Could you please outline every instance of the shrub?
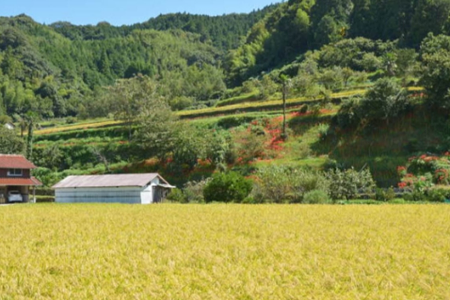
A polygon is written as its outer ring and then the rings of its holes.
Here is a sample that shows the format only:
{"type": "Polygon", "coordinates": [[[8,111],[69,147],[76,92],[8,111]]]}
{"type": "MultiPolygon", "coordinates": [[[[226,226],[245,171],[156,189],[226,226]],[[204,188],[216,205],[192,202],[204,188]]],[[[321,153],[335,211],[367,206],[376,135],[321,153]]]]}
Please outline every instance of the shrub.
{"type": "Polygon", "coordinates": [[[308,192],[304,195],[303,199],[303,203],[308,204],[324,204],[331,203],[331,200],[328,194],[325,192],[321,190],[315,190],[308,192]]]}
{"type": "Polygon", "coordinates": [[[224,129],[229,129],[235,127],[241,126],[241,125],[249,123],[256,119],[254,118],[256,117],[248,116],[244,116],[237,115],[235,116],[231,116],[222,118],[217,122],[217,126],[218,126],[224,129]]]}
{"type": "Polygon", "coordinates": [[[449,194],[449,191],[442,189],[431,189],[427,191],[426,196],[427,200],[433,202],[445,202],[449,194]]]}
{"type": "Polygon", "coordinates": [[[343,102],[340,109],[337,114],[335,118],[336,118],[336,122],[339,127],[344,128],[352,127],[359,123],[360,121],[360,117],[361,113],[359,107],[360,99],[356,97],[355,97],[344,101],[343,102]]]}
{"type": "Polygon", "coordinates": [[[247,197],[251,191],[252,187],[252,182],[241,175],[235,172],[230,172],[226,173],[217,173],[213,175],[212,180],[208,182],[203,191],[204,198],[206,202],[211,202],[215,201],[222,202],[236,202],[240,203],[243,199],[247,197]]]}
{"type": "Polygon", "coordinates": [[[179,97],[176,97],[169,102],[169,104],[173,110],[177,111],[185,109],[193,105],[195,101],[194,100],[194,99],[189,97],[183,96],[179,97]]]}
{"type": "Polygon", "coordinates": [[[391,204],[404,204],[406,203],[404,199],[393,199],[388,202],[391,204]]]}
{"type": "Polygon", "coordinates": [[[299,111],[301,114],[305,114],[307,113],[309,108],[307,104],[303,105],[299,111]]]}
{"type": "Polygon", "coordinates": [[[321,172],[305,169],[299,169],[285,166],[272,165],[258,169],[256,173],[257,180],[255,182],[252,194],[255,198],[261,201],[266,200],[270,202],[281,203],[287,198],[291,203],[300,203],[303,199],[304,194],[313,190],[322,190],[327,192],[329,184],[328,182],[321,172]]]}
{"type": "Polygon", "coordinates": [[[262,201],[251,196],[249,196],[242,200],[243,205],[244,204],[261,204],[265,202],[263,201],[262,201]]]}
{"type": "MultiPolygon", "coordinates": [[[[55,202],[55,197],[53,196],[36,196],[36,203],[48,203],[55,202]]],[[[32,197],[30,197],[30,202],[32,199],[32,197]]]]}
{"type": "Polygon", "coordinates": [[[343,171],[339,169],[329,170],[325,175],[330,183],[330,195],[333,200],[339,200],[344,199],[348,200],[356,198],[357,195],[361,193],[370,193],[375,186],[375,183],[369,170],[365,169],[359,172],[353,168],[343,171]]]}
{"type": "Polygon", "coordinates": [[[190,181],[185,184],[183,189],[183,193],[185,197],[187,202],[204,202],[203,191],[210,179],[205,179],[207,180],[195,181],[190,181]]]}
{"type": "Polygon", "coordinates": [[[425,201],[427,200],[425,195],[424,193],[417,190],[415,190],[410,193],[405,193],[403,196],[403,198],[407,201],[425,201]]]}
{"type": "Polygon", "coordinates": [[[329,124],[323,124],[323,123],[318,126],[318,130],[320,137],[321,140],[325,140],[329,134],[330,130],[329,132],[330,127],[329,124]]]}
{"type": "Polygon", "coordinates": [[[222,107],[224,106],[238,104],[258,100],[259,96],[259,92],[257,91],[251,91],[251,92],[241,95],[227,99],[220,101],[215,104],[216,107],[222,107]]]}
{"type": "Polygon", "coordinates": [[[375,198],[376,200],[381,201],[389,201],[395,198],[396,195],[394,190],[392,187],[388,189],[387,190],[379,188],[376,189],[375,198]]]}
{"type": "Polygon", "coordinates": [[[77,122],[77,118],[75,117],[67,117],[65,120],[66,124],[73,124],[77,122]]]}
{"type": "Polygon", "coordinates": [[[357,200],[352,200],[344,201],[343,200],[344,204],[357,205],[380,205],[381,203],[379,201],[367,199],[361,199],[357,200]]]}
{"type": "Polygon", "coordinates": [[[400,85],[395,80],[388,78],[379,79],[372,88],[368,90],[365,96],[360,103],[360,108],[363,113],[365,118],[370,121],[384,120],[388,123],[390,118],[397,117],[401,112],[405,110],[408,100],[406,90],[402,89],[400,85]]]}
{"type": "Polygon", "coordinates": [[[237,150],[236,148],[237,153],[241,159],[239,162],[247,163],[254,160],[258,158],[264,158],[266,154],[266,150],[265,145],[268,139],[266,136],[260,135],[249,130],[245,130],[237,133],[234,137],[235,141],[237,145],[237,150]]]}
{"type": "Polygon", "coordinates": [[[188,202],[187,199],[183,193],[181,189],[176,188],[171,191],[167,197],[167,200],[174,202],[181,203],[186,203],[188,202]]]}

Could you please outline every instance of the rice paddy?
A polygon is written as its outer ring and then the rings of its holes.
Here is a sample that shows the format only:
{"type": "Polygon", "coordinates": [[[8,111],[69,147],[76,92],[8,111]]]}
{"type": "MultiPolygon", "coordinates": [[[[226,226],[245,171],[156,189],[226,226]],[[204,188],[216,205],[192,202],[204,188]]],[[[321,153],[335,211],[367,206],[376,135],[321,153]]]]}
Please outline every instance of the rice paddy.
{"type": "Polygon", "coordinates": [[[438,205],[320,206],[175,205],[134,206],[122,205],[72,205],[38,204],[0,207],[0,227],[2,231],[0,258],[0,299],[450,299],[448,281],[450,277],[450,206],[438,205]]]}

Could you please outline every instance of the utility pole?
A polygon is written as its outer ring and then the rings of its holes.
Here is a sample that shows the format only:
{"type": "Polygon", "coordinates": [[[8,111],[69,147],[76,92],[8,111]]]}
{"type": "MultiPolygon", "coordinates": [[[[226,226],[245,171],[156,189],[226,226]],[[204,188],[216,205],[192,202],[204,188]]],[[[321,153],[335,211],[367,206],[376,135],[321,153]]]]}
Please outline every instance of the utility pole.
{"type": "Polygon", "coordinates": [[[287,75],[281,74],[280,77],[280,79],[282,83],[283,106],[283,121],[282,136],[281,136],[285,141],[288,137],[287,133],[286,120],[286,104],[287,96],[290,85],[290,80],[287,75]]]}

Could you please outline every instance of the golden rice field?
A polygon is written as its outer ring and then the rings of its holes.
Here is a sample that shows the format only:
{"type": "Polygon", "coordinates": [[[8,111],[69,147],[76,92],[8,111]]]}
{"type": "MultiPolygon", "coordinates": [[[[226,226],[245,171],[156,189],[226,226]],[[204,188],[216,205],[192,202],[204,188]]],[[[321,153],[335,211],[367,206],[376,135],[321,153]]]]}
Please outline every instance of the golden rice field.
{"type": "MultiPolygon", "coordinates": [[[[177,115],[181,117],[187,117],[193,115],[197,115],[201,113],[206,113],[217,112],[218,114],[229,111],[238,110],[249,108],[257,108],[266,106],[271,105],[280,105],[281,99],[276,100],[254,101],[236,104],[229,105],[218,107],[212,107],[200,109],[192,110],[186,110],[177,112],[177,115]]],[[[344,98],[363,94],[367,91],[364,89],[360,89],[356,90],[346,91],[331,94],[331,98],[344,98]]],[[[308,104],[306,103],[317,101],[318,99],[306,97],[301,97],[297,98],[291,98],[286,101],[287,104],[293,104],[291,103],[302,104],[308,104]]]]}
{"type": "Polygon", "coordinates": [[[103,120],[99,121],[92,120],[91,122],[84,122],[76,124],[65,125],[57,127],[46,128],[34,131],[36,135],[41,135],[50,134],[68,131],[84,129],[84,130],[107,126],[120,125],[124,123],[123,121],[111,120],[106,120],[108,121],[103,120]]]}
{"type": "Polygon", "coordinates": [[[0,207],[1,244],[0,259],[0,299],[450,299],[450,206],[417,205],[345,206],[256,206],[230,205],[173,205],[139,206],[113,205],[17,205],[0,207]]]}

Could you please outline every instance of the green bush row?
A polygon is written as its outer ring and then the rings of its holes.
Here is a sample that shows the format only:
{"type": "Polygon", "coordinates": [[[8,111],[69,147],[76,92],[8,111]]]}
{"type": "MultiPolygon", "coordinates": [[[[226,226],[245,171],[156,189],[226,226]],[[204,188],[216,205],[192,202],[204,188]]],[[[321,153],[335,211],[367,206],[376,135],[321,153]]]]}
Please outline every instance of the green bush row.
{"type": "Polygon", "coordinates": [[[219,107],[236,104],[260,100],[259,98],[259,94],[258,92],[254,92],[252,93],[246,94],[234,97],[220,101],[215,104],[215,107],[219,107]]]}

